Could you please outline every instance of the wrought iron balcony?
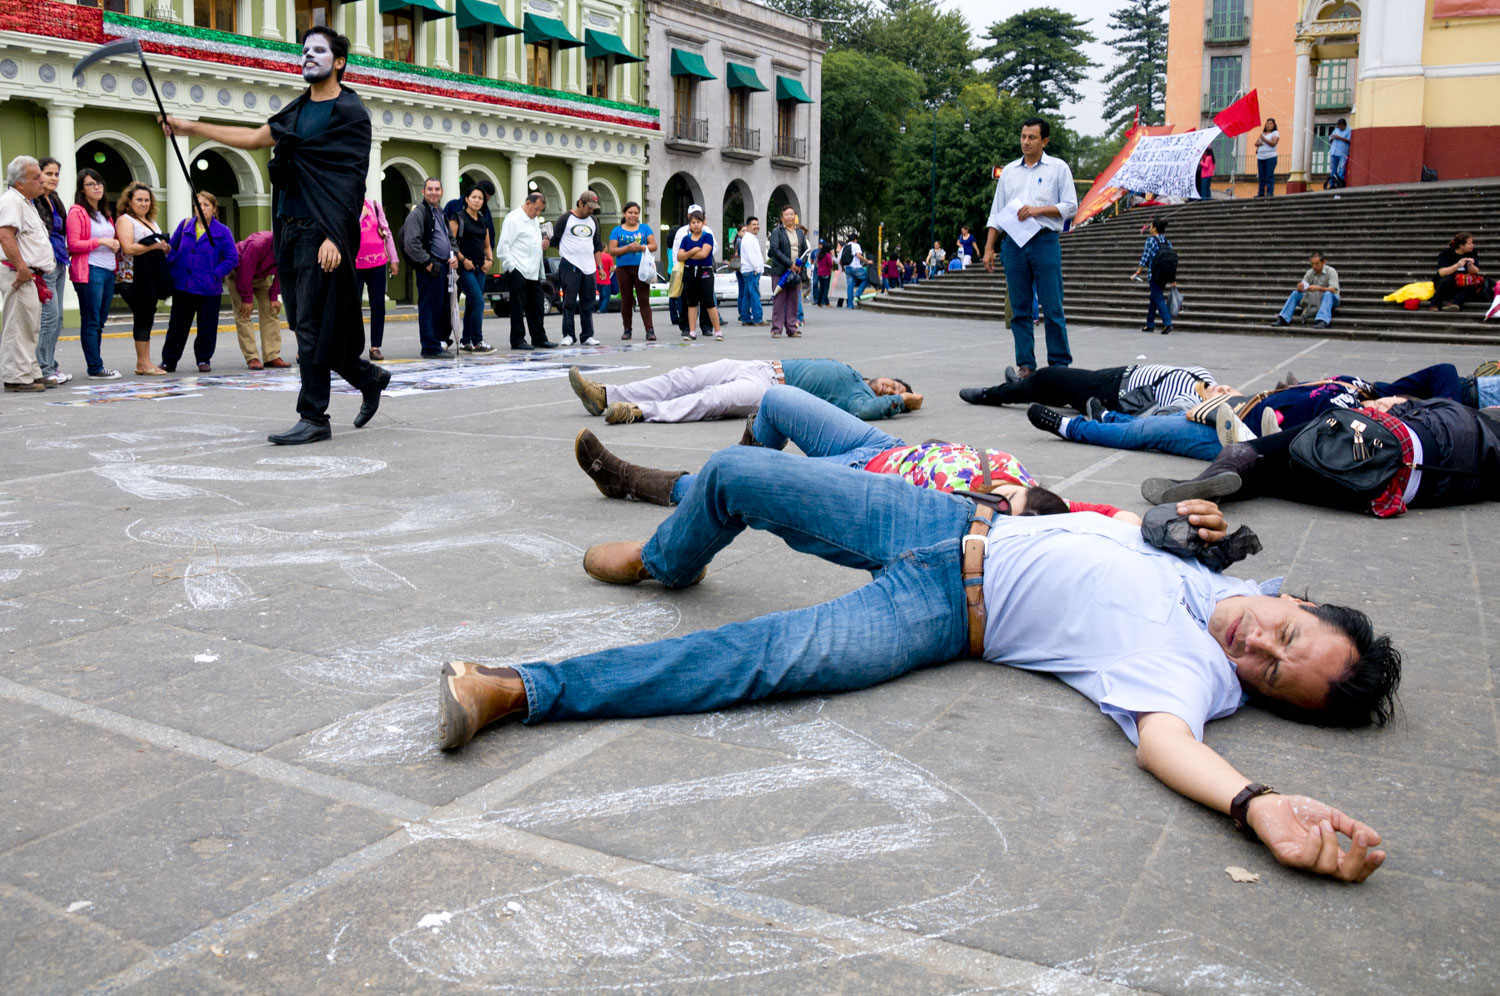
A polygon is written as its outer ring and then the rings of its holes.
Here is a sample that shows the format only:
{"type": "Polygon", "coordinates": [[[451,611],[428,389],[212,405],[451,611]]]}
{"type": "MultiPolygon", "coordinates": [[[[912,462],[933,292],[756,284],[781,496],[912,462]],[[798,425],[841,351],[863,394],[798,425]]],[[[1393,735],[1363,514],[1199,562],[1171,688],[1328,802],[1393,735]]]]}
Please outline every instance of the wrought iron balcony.
{"type": "Polygon", "coordinates": [[[708,123],[706,118],[674,117],[672,121],[671,141],[678,143],[696,145],[708,145],[708,123]]]}
{"type": "Polygon", "coordinates": [[[725,135],[724,152],[737,154],[759,156],[761,148],[761,133],[759,129],[751,129],[742,127],[726,126],[725,135]]]}
{"type": "Polygon", "coordinates": [[[1250,33],[1249,17],[1216,19],[1211,17],[1205,21],[1205,30],[1204,41],[1205,45],[1239,45],[1248,41],[1250,33]]]}
{"type": "Polygon", "coordinates": [[[783,134],[778,134],[775,139],[775,145],[774,158],[801,163],[807,162],[807,139],[783,134]]]}
{"type": "Polygon", "coordinates": [[[1237,99],[1237,93],[1223,93],[1211,91],[1203,94],[1202,111],[1203,116],[1212,116],[1217,114],[1237,99]]]}
{"type": "Polygon", "coordinates": [[[1316,88],[1314,96],[1316,110],[1347,110],[1353,106],[1353,89],[1350,85],[1349,86],[1332,87],[1316,88]]]}

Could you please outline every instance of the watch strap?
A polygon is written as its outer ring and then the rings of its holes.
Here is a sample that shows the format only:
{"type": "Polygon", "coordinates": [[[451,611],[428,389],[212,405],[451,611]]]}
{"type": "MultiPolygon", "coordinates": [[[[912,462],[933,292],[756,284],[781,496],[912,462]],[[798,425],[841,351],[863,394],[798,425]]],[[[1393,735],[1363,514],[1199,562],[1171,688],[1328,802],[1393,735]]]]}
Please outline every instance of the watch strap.
{"type": "Polygon", "coordinates": [[[1230,815],[1237,829],[1243,834],[1253,839],[1257,836],[1248,823],[1248,806],[1253,799],[1268,794],[1277,794],[1275,790],[1270,786],[1252,782],[1246,786],[1234,797],[1230,807],[1230,815]]]}

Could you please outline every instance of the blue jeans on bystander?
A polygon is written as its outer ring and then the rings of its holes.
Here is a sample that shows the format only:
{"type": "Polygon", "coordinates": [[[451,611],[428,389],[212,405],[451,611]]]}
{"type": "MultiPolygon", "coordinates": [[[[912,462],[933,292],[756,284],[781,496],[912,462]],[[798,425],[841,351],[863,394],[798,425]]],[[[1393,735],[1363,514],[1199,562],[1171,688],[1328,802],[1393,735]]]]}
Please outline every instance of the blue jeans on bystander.
{"type": "Polygon", "coordinates": [[[1067,335],[1063,304],[1063,287],[1059,232],[1044,228],[1031,238],[1024,247],[1017,246],[1007,235],[1001,243],[1001,255],[1006,281],[1008,299],[1013,303],[1011,329],[1015,343],[1015,359],[1018,366],[1036,367],[1032,304],[1037,301],[1044,319],[1049,365],[1068,366],[1072,360],[1067,335]],[[1017,307],[1016,302],[1024,302],[1024,306],[1017,307]]]}
{"type": "Polygon", "coordinates": [[[74,287],[79,299],[80,311],[80,341],[89,374],[102,374],[105,370],[101,355],[102,328],[112,302],[114,293],[115,273],[113,269],[89,265],[89,283],[75,283],[74,287]]]}

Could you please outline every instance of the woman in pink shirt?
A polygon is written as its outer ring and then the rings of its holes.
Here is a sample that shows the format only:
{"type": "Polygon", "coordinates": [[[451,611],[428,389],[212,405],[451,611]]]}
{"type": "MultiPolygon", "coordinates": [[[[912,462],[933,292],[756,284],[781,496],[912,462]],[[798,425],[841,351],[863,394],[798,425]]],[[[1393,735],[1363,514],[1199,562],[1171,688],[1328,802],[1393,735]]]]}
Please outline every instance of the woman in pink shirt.
{"type": "Polygon", "coordinates": [[[399,269],[398,257],[391,230],[382,207],[378,201],[365,199],[360,218],[360,243],[355,263],[358,281],[368,293],[370,313],[370,340],[369,359],[376,362],[384,359],[382,350],[387,279],[396,277],[399,269]]]}
{"type": "Polygon", "coordinates": [[[1216,167],[1216,158],[1211,148],[1206,148],[1200,161],[1198,181],[1198,192],[1201,199],[1207,200],[1211,198],[1211,183],[1216,167]]]}

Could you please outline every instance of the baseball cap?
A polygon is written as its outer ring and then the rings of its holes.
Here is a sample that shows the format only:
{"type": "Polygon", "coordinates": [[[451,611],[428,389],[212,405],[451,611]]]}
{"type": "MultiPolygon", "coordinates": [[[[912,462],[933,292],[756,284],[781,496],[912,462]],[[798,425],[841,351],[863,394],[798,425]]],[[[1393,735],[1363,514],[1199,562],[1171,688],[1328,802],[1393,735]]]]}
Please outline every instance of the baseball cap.
{"type": "Polygon", "coordinates": [[[599,205],[599,198],[597,193],[590,189],[586,189],[579,198],[580,203],[586,204],[599,205]]]}
{"type": "Polygon", "coordinates": [[[701,212],[705,210],[702,205],[694,203],[689,205],[687,213],[690,214],[696,211],[701,212]]]}

